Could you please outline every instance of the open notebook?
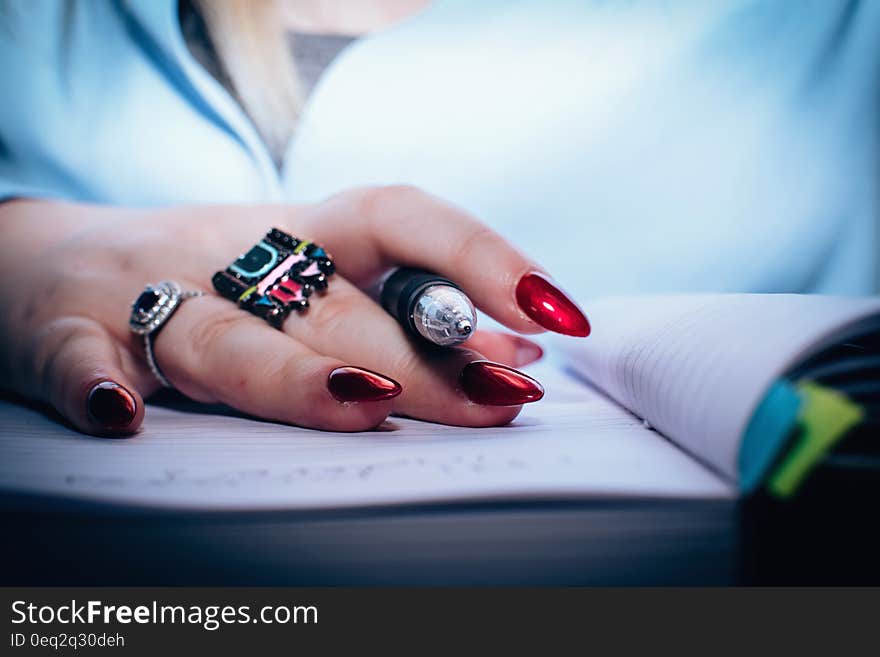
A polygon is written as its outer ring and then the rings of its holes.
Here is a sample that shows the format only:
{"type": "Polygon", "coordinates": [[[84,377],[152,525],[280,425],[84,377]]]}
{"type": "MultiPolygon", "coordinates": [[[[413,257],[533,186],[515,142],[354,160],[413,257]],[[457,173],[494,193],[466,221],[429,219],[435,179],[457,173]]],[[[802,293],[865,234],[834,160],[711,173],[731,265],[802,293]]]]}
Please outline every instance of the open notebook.
{"type": "MultiPolygon", "coordinates": [[[[785,374],[808,379],[812,368],[819,372],[850,370],[842,380],[871,383],[870,355],[877,354],[880,300],[776,295],[729,295],[611,299],[588,304],[595,333],[586,340],[560,340],[557,356],[533,371],[549,391],[544,401],[528,406],[511,426],[486,429],[447,427],[393,417],[377,431],[357,434],[326,433],[268,423],[196,406],[149,406],[144,432],[126,441],[83,437],[32,408],[0,401],[0,491],[142,506],[208,510],[247,509],[313,509],[468,500],[614,498],[735,498],[747,480],[760,480],[786,449],[792,437],[790,421],[797,418],[798,404],[767,405],[768,394],[785,374]],[[756,410],[762,408],[768,417],[754,430],[756,410]]],[[[858,385],[847,393],[874,394],[858,385]]]]}

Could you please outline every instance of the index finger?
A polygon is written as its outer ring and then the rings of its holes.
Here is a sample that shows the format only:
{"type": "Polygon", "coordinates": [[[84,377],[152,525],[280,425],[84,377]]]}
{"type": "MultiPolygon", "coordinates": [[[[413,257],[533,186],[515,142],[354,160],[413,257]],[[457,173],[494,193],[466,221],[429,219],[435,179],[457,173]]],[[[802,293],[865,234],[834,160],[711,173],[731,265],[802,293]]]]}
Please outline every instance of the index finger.
{"type": "Polygon", "coordinates": [[[296,217],[297,230],[309,229],[308,238],[323,243],[334,253],[338,269],[350,280],[365,281],[391,266],[406,265],[433,271],[457,282],[479,308],[510,328],[523,333],[535,333],[545,329],[572,336],[586,337],[591,329],[584,312],[544,271],[501,236],[462,210],[418,189],[406,185],[355,190],[337,195],[296,217]],[[338,235],[345,235],[350,239],[340,240],[338,235]]]}

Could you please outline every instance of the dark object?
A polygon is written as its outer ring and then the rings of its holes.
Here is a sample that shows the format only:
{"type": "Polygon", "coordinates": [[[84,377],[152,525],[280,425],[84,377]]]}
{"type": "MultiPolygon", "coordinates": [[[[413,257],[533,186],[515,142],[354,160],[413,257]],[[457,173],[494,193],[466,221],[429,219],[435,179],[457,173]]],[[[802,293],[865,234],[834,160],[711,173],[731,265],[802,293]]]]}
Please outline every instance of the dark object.
{"type": "Polygon", "coordinates": [[[215,289],[220,295],[237,303],[242,308],[264,319],[276,328],[280,328],[291,310],[304,311],[309,305],[308,297],[315,291],[325,291],[328,285],[328,277],[334,273],[335,267],[330,256],[321,246],[294,237],[277,229],[271,229],[265,238],[240,257],[225,270],[216,272],[212,280],[215,289]]]}
{"type": "Polygon", "coordinates": [[[135,302],[133,309],[141,313],[146,313],[161,301],[161,296],[160,292],[154,289],[147,289],[141,293],[135,302]]]}
{"type": "Polygon", "coordinates": [[[465,366],[460,375],[461,388],[470,400],[479,404],[498,406],[511,406],[538,401],[544,396],[544,389],[536,380],[515,369],[496,363],[485,361],[474,361],[465,366]]]}
{"type": "Polygon", "coordinates": [[[0,542],[0,585],[247,585],[399,585],[642,585],[880,585],[880,535],[874,525],[880,480],[860,470],[852,475],[821,471],[793,502],[779,502],[760,495],[748,500],[603,499],[572,501],[501,502],[377,507],[349,510],[203,513],[94,504],[0,493],[0,521],[9,540],[0,542]]]}
{"type": "Polygon", "coordinates": [[[372,371],[361,368],[348,366],[335,369],[329,375],[327,385],[328,389],[337,400],[347,402],[381,401],[391,399],[399,395],[402,391],[402,387],[394,380],[372,371]]]}
{"type": "Polygon", "coordinates": [[[476,328],[476,311],[470,300],[457,284],[439,275],[419,269],[403,267],[396,270],[383,283],[380,294],[380,302],[384,309],[392,315],[411,336],[439,346],[454,346],[467,340],[476,328]]]}
{"type": "Polygon", "coordinates": [[[134,420],[137,409],[137,405],[135,399],[126,389],[112,381],[104,381],[94,386],[89,393],[87,400],[87,409],[90,419],[97,424],[109,429],[124,429],[134,420]]]}
{"type": "Polygon", "coordinates": [[[8,499],[5,513],[0,495],[0,521],[8,535],[16,538],[1,545],[0,585],[302,585],[576,585],[725,584],[735,580],[734,508],[732,502],[601,500],[572,503],[507,503],[392,507],[318,512],[196,513],[142,510],[66,503],[61,500],[8,499]]]}

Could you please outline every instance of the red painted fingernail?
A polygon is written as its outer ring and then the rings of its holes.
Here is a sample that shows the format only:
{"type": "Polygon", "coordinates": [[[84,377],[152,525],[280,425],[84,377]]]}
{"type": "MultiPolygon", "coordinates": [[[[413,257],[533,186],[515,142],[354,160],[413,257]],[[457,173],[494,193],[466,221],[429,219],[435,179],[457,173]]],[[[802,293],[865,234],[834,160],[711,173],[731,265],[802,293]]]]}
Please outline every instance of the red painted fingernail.
{"type": "Polygon", "coordinates": [[[540,400],[544,394],[544,389],[536,380],[510,367],[489,361],[474,361],[465,366],[460,375],[460,386],[470,400],[478,404],[498,406],[513,406],[540,400]]]}
{"type": "Polygon", "coordinates": [[[577,304],[545,276],[539,273],[531,273],[522,277],[516,288],[516,300],[521,309],[534,321],[546,329],[569,336],[586,337],[590,332],[590,323],[577,304]]]}
{"type": "Polygon", "coordinates": [[[514,357],[515,359],[514,366],[521,367],[541,359],[544,354],[542,347],[538,344],[530,340],[514,335],[515,351],[514,357]]]}
{"type": "Polygon", "coordinates": [[[338,401],[347,402],[381,401],[396,397],[403,391],[400,384],[394,380],[372,371],[356,367],[346,366],[332,370],[329,375],[327,383],[328,390],[338,401]]]}
{"type": "Polygon", "coordinates": [[[133,395],[123,387],[111,381],[105,381],[97,384],[91,388],[87,398],[87,409],[90,419],[95,423],[109,429],[123,429],[130,425],[136,416],[137,408],[137,403],[133,395]]]}

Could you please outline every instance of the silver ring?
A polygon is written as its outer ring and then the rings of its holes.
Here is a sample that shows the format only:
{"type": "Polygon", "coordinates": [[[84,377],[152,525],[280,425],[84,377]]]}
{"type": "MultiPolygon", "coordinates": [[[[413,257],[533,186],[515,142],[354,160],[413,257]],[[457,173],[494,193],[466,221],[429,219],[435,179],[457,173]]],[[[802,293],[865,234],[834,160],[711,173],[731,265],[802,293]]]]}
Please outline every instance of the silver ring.
{"type": "Polygon", "coordinates": [[[155,285],[148,285],[135,301],[132,306],[129,322],[129,328],[133,333],[143,336],[145,353],[148,366],[155,377],[163,386],[169,388],[173,387],[161,372],[155,360],[153,349],[153,341],[158,333],[184,300],[205,295],[203,291],[183,291],[178,283],[171,281],[164,281],[155,285]]]}

